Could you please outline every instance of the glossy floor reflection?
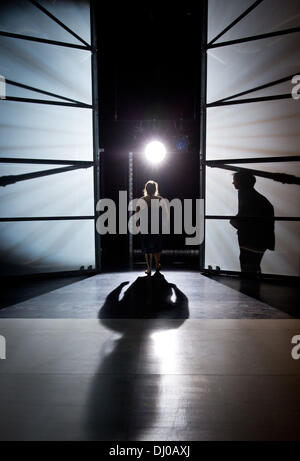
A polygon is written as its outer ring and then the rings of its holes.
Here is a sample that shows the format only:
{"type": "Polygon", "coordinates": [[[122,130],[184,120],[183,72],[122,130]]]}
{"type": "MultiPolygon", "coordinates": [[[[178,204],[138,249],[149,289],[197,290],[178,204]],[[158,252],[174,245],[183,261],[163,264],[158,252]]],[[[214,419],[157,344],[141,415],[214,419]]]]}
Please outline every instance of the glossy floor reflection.
{"type": "Polygon", "coordinates": [[[97,318],[101,305],[108,309],[108,304],[115,303],[116,309],[110,310],[110,315],[117,316],[135,318],[155,317],[156,306],[160,312],[164,311],[167,318],[169,310],[172,318],[176,306],[183,304],[188,304],[189,318],[208,319],[232,319],[255,318],[259,319],[274,318],[292,318],[285,312],[268,305],[258,300],[239,292],[201,275],[198,271],[163,271],[164,279],[154,276],[148,278],[139,272],[130,272],[103,273],[31,298],[0,310],[0,318],[97,318]],[[115,301],[121,301],[127,290],[126,298],[119,304],[115,301]],[[157,286],[161,298],[157,299],[157,286]],[[169,303],[177,299],[175,306],[169,303]]]}
{"type": "Polygon", "coordinates": [[[291,359],[291,338],[300,332],[300,322],[285,313],[194,272],[169,272],[148,277],[136,272],[128,272],[96,275],[1,310],[0,333],[7,341],[7,359],[0,361],[0,440],[280,440],[299,440],[298,419],[300,408],[300,361],[291,359]]]}
{"type": "Polygon", "coordinates": [[[0,332],[7,339],[7,359],[0,362],[0,440],[245,440],[299,440],[298,419],[300,408],[300,363],[291,358],[291,337],[300,332],[300,320],[202,320],[181,318],[174,319],[0,319],[0,332]]]}

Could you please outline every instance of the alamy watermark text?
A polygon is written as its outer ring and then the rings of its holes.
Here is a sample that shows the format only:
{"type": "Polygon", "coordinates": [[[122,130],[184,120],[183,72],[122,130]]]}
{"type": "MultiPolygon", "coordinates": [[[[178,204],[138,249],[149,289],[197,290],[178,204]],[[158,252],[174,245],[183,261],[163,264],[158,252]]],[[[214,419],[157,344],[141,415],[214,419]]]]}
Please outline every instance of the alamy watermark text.
{"type": "Polygon", "coordinates": [[[173,212],[173,226],[174,234],[186,234],[185,245],[199,245],[203,242],[204,234],[204,199],[182,199],[175,198],[170,201],[164,198],[159,200],[151,200],[151,204],[148,209],[146,201],[142,198],[131,200],[127,206],[127,191],[119,191],[119,201],[118,205],[111,199],[106,198],[102,199],[97,203],[96,210],[101,213],[96,222],[96,228],[98,233],[102,235],[109,234],[127,234],[128,232],[134,235],[141,233],[145,234],[149,233],[154,234],[162,233],[163,234],[171,234],[170,216],[171,208],[173,212]],[[117,227],[117,212],[118,214],[118,230],[117,227]]]}

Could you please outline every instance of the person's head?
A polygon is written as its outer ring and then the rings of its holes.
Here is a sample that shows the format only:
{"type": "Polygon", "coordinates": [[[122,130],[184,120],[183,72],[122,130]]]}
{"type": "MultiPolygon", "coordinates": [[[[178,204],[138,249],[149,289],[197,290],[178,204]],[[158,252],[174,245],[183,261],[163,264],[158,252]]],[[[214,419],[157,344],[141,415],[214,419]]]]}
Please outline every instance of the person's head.
{"type": "Polygon", "coordinates": [[[233,175],[233,181],[232,183],[236,189],[251,189],[254,187],[256,180],[255,176],[250,173],[246,172],[238,172],[234,174],[233,175]]]}
{"type": "Polygon", "coordinates": [[[156,196],[159,194],[158,187],[158,183],[152,180],[150,180],[145,183],[144,192],[144,196],[156,196]]]}

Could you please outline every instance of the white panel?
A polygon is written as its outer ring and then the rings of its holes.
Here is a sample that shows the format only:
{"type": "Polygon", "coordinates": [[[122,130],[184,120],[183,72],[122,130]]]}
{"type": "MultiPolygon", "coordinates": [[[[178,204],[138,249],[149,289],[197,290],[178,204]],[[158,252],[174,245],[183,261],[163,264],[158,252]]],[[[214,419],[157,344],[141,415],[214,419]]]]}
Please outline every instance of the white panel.
{"type": "Polygon", "coordinates": [[[239,258],[239,249],[237,240],[236,231],[229,223],[229,221],[217,220],[206,220],[205,247],[205,268],[209,265],[214,266],[212,267],[218,266],[223,270],[240,271],[239,258]]]}
{"type": "MultiPolygon", "coordinates": [[[[70,171],[47,176],[38,177],[25,180],[0,188],[0,217],[7,217],[66,216],[92,216],[94,213],[93,167],[70,171]]],[[[53,165],[11,164],[1,164],[1,176],[14,175],[20,175],[51,170],[64,167],[64,165],[57,166],[53,165]]]]}
{"type": "Polygon", "coordinates": [[[300,222],[275,222],[275,251],[267,251],[262,261],[262,272],[267,273],[300,276],[300,248],[299,244],[300,226],[300,222]]]}
{"type": "MultiPolygon", "coordinates": [[[[7,79],[70,98],[89,104],[91,103],[91,55],[90,51],[69,48],[3,37],[0,37],[1,58],[0,65],[0,74],[7,79]]],[[[19,96],[40,99],[46,99],[49,98],[38,93],[27,92],[28,90],[18,88],[7,84],[7,96],[19,96]]]]}
{"type": "Polygon", "coordinates": [[[218,34],[233,21],[252,4],[254,0],[208,0],[208,41],[212,40],[218,34]]]}
{"type": "MultiPolygon", "coordinates": [[[[0,100],[0,157],[71,160],[93,160],[92,110],[69,107],[0,100]]],[[[93,220],[0,222],[0,239],[1,269],[5,274],[77,270],[82,266],[95,265],[94,224],[93,220]]],[[[89,104],[92,104],[91,77],[91,51],[77,49],[13,38],[0,37],[0,75],[7,79],[89,104]]],[[[1,217],[25,217],[94,215],[93,167],[19,181],[0,189],[1,217]]],[[[8,32],[82,45],[84,45],[27,0],[1,1],[0,8],[0,29],[8,32]]],[[[86,0],[67,0],[53,1],[42,0],[41,4],[90,44],[90,2],[86,0]]],[[[63,167],[59,165],[1,164],[1,176],[16,175],[55,169],[63,167]]],[[[6,83],[6,96],[53,100],[57,99],[6,83]]]]}
{"type": "MultiPolygon", "coordinates": [[[[298,33],[241,44],[208,50],[207,70],[207,99],[209,103],[231,96],[237,93],[251,89],[291,75],[296,75],[300,73],[300,33],[298,33]]],[[[276,86],[243,96],[245,98],[251,98],[285,93],[290,94],[294,85],[290,81],[280,86],[276,86]]]]}
{"type": "Polygon", "coordinates": [[[70,108],[62,106],[53,106],[45,105],[0,100],[0,155],[4,157],[22,157],[42,159],[58,159],[89,160],[93,160],[92,114],[92,111],[88,109],[70,108]]]}
{"type": "MultiPolygon", "coordinates": [[[[300,17],[299,0],[265,0],[237,24],[229,31],[217,41],[233,40],[244,37],[261,34],[291,28],[298,27],[300,24],[300,17]]],[[[225,0],[227,1],[222,3],[241,3],[240,0],[225,0]]],[[[250,3],[254,3],[254,0],[250,3]]]]}
{"type": "MultiPolygon", "coordinates": [[[[262,261],[261,268],[263,273],[300,276],[300,257],[299,242],[300,222],[275,222],[275,251],[271,251],[267,250],[262,261]]],[[[239,249],[236,231],[227,221],[221,220],[217,221],[213,220],[206,220],[206,246],[205,265],[220,266],[221,270],[240,271],[239,256],[239,249]]]]}
{"type": "Polygon", "coordinates": [[[90,43],[90,0],[61,0],[57,1],[49,0],[40,0],[40,4],[41,4],[50,12],[54,15],[67,26],[88,43],[90,43]]]}
{"type": "Polygon", "coordinates": [[[289,155],[299,155],[300,135],[299,127],[300,125],[300,100],[296,101],[292,99],[287,100],[260,102],[230,106],[211,108],[207,109],[207,160],[234,158],[248,158],[289,155]]]}
{"type": "Polygon", "coordinates": [[[77,270],[82,266],[95,265],[94,226],[94,220],[78,220],[74,221],[47,221],[25,222],[12,222],[0,223],[0,240],[2,243],[0,250],[1,261],[3,262],[2,269],[6,274],[42,272],[77,270]]]}
{"type": "MultiPolygon", "coordinates": [[[[82,44],[79,41],[27,0],[2,0],[0,4],[0,30],[18,34],[26,35],[77,44],[82,44]]],[[[46,9],[64,23],[76,33],[88,42],[90,37],[89,1],[64,0],[54,1],[39,1],[46,9]]]]}
{"type": "MultiPolygon", "coordinates": [[[[236,189],[232,186],[232,176],[234,172],[218,168],[213,168],[207,167],[206,172],[206,213],[210,215],[235,215],[237,212],[238,194],[236,189]]],[[[255,186],[256,190],[266,197],[270,201],[274,207],[275,216],[296,217],[300,216],[300,187],[296,184],[286,184],[270,179],[257,176],[255,186]]],[[[286,163],[248,164],[233,165],[236,166],[274,173],[283,173],[300,178],[300,162],[290,162],[286,163]]]]}
{"type": "MultiPolygon", "coordinates": [[[[299,155],[300,135],[300,100],[286,99],[284,100],[259,102],[207,108],[207,160],[220,159],[249,159],[299,155]]],[[[287,35],[208,50],[207,98],[209,103],[240,93],[288,76],[300,74],[300,32],[287,35]]],[[[218,42],[236,39],[300,26],[299,0],[264,0],[262,3],[219,39],[218,42]]],[[[274,274],[299,275],[299,236],[300,224],[296,222],[277,222],[275,227],[276,241],[276,251],[267,251],[262,261],[262,272],[274,274]]],[[[220,266],[223,270],[240,270],[238,242],[235,229],[226,221],[222,220],[217,221],[207,220],[206,229],[206,265],[220,266]]],[[[232,172],[216,168],[206,167],[206,213],[213,215],[236,215],[238,207],[238,195],[232,184],[232,172]]],[[[255,188],[273,204],[276,216],[299,216],[299,185],[284,184],[270,179],[257,177],[255,188]]],[[[255,1],[245,2],[238,0],[209,0],[208,37],[212,39],[255,1]]],[[[299,162],[290,163],[240,164],[241,167],[276,173],[284,173],[300,177],[299,162]]],[[[292,93],[293,85],[290,77],[290,81],[239,97],[239,99],[261,97],[292,93]]]]}

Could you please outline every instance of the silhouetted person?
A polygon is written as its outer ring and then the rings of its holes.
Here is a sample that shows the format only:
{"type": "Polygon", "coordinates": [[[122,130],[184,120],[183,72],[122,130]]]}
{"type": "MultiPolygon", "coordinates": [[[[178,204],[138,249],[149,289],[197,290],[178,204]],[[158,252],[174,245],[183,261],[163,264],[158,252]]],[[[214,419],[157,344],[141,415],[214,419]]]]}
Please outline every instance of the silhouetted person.
{"type": "Polygon", "coordinates": [[[168,210],[165,201],[159,194],[158,187],[158,183],[152,180],[146,182],[144,189],[144,196],[138,200],[136,210],[138,212],[147,206],[148,216],[148,223],[146,232],[141,228],[141,248],[142,252],[145,256],[147,267],[145,272],[147,275],[151,275],[152,265],[152,255],[154,255],[155,263],[155,267],[158,272],[161,268],[160,258],[162,249],[162,221],[163,217],[162,212],[164,212],[164,216],[168,217],[168,210]],[[154,200],[159,202],[159,213],[158,232],[154,233],[151,228],[151,204],[154,200]]]}
{"type": "Polygon", "coordinates": [[[265,219],[249,220],[231,219],[230,224],[237,229],[238,241],[240,249],[240,264],[242,272],[250,272],[261,273],[260,263],[264,254],[267,249],[274,250],[275,246],[274,221],[274,209],[271,203],[265,197],[255,190],[254,186],[257,179],[253,175],[246,172],[239,172],[233,175],[233,185],[238,191],[238,218],[249,217],[261,217],[265,219]]]}

